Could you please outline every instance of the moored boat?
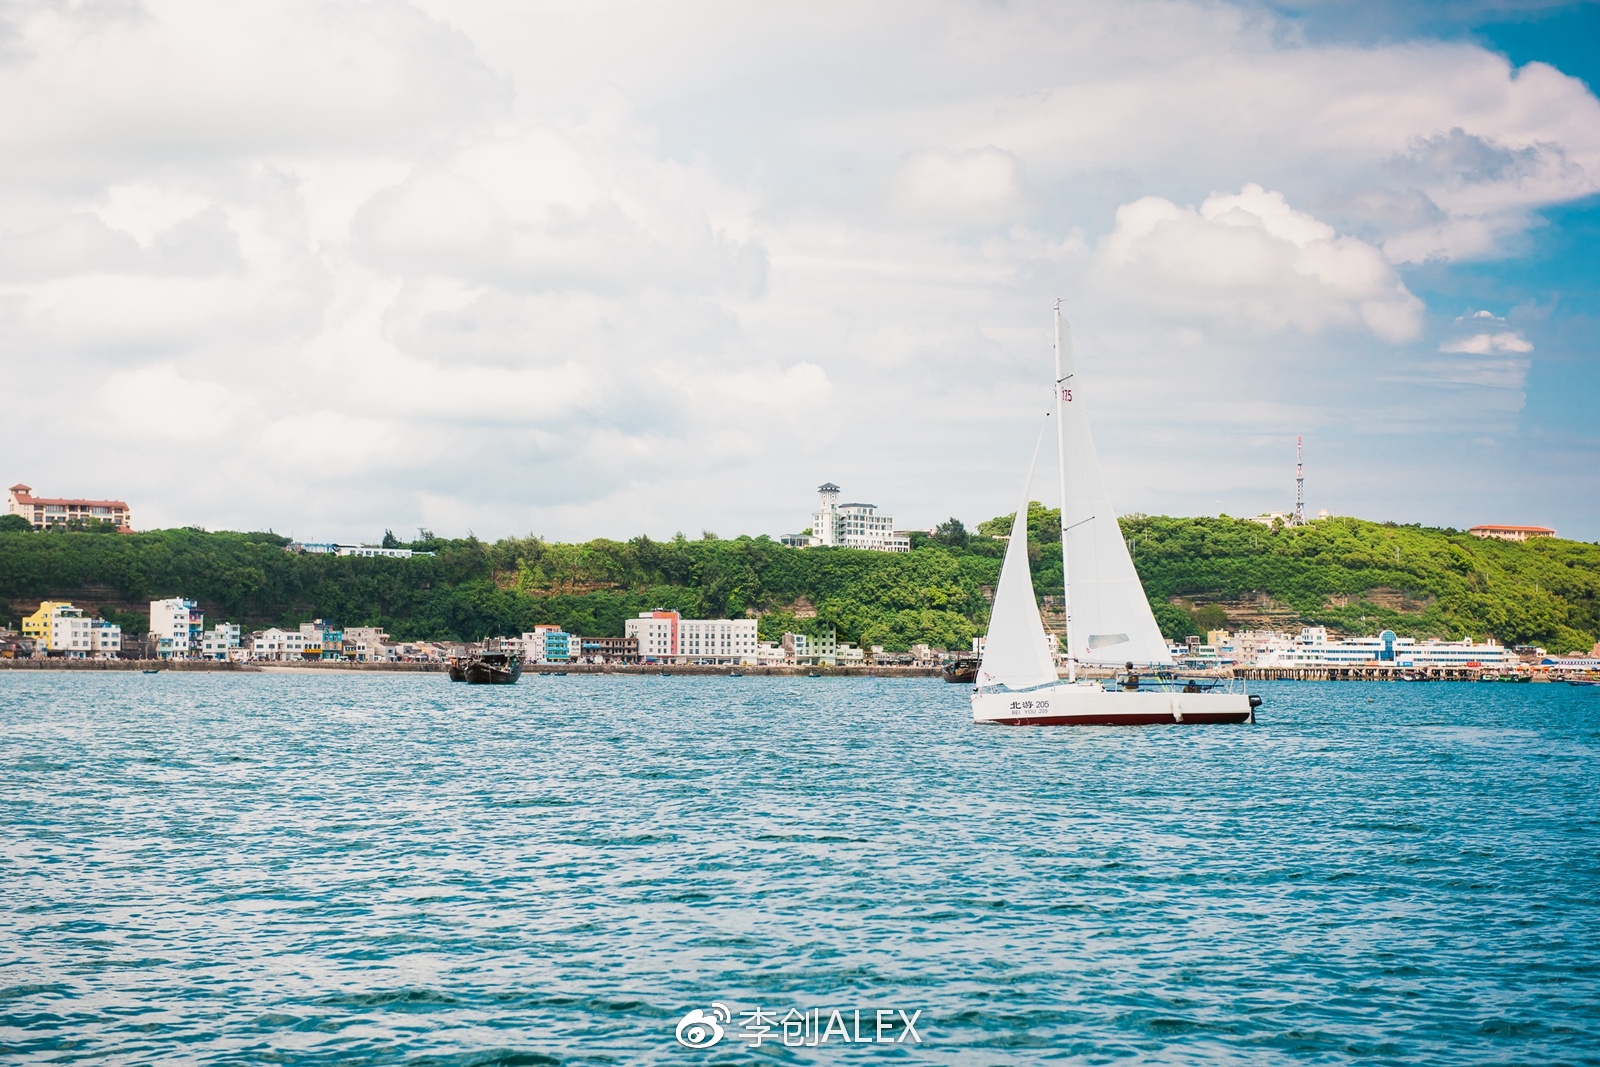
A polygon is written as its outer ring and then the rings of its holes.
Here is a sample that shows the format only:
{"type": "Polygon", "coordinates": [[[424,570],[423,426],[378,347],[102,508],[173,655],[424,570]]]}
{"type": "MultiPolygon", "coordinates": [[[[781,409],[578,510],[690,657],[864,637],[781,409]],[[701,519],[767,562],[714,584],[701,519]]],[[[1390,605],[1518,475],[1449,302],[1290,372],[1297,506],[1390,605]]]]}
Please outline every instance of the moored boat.
{"type": "Polygon", "coordinates": [[[1099,467],[1076,376],[1076,361],[1058,303],[1056,310],[1054,411],[1057,438],[1067,677],[1060,679],[1035,596],[1028,557],[1027,515],[1033,474],[1044,435],[1042,428],[1005,554],[972,700],[973,721],[1001,725],[1136,725],[1252,722],[1261,697],[1176,679],[1170,651],[1158,628],[1124,540],[1099,467]],[[1125,675],[1108,683],[1076,677],[1079,667],[1125,667],[1125,675]]]}
{"type": "Polygon", "coordinates": [[[941,672],[943,680],[950,683],[975,683],[979,664],[977,659],[969,657],[960,657],[945,665],[941,672]]]}
{"type": "Polygon", "coordinates": [[[520,677],[523,667],[523,657],[513,652],[501,651],[486,651],[451,657],[447,663],[448,676],[452,682],[464,682],[468,684],[514,684],[520,677]]]}

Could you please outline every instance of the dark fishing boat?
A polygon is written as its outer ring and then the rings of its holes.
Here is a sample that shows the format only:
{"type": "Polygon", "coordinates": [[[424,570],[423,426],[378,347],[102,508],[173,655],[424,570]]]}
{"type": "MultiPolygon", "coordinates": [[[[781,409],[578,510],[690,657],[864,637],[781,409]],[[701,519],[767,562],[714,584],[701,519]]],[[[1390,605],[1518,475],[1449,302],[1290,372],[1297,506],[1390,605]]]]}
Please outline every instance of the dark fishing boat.
{"type": "Polygon", "coordinates": [[[448,672],[451,681],[472,684],[514,684],[521,676],[523,665],[523,658],[514,652],[492,651],[451,657],[448,662],[448,672]]]}
{"type": "Polygon", "coordinates": [[[972,684],[976,682],[979,663],[976,659],[963,657],[956,659],[945,665],[941,672],[944,681],[951,683],[961,683],[972,684]]]}

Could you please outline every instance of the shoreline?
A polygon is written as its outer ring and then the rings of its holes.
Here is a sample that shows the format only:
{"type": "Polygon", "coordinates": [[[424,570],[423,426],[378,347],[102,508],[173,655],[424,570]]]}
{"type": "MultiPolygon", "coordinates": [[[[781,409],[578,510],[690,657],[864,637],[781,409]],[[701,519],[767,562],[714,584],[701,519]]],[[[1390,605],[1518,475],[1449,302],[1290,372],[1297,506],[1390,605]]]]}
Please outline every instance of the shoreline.
{"type": "MultiPolygon", "coordinates": [[[[334,673],[367,674],[398,673],[444,674],[447,666],[441,662],[366,663],[345,661],[261,662],[129,660],[0,659],[0,670],[81,671],[130,672],[152,670],[166,672],[300,674],[334,673]]],[[[757,666],[663,664],[535,664],[524,667],[523,678],[551,675],[730,676],[736,671],[745,676],[804,677],[814,674],[826,677],[871,677],[916,678],[939,677],[941,668],[901,666],[851,667],[757,666]]]]}
{"type": "MultiPolygon", "coordinates": [[[[30,659],[0,659],[0,670],[135,672],[150,671],[169,672],[280,674],[342,673],[347,674],[445,674],[444,662],[263,661],[251,662],[209,661],[30,659]]],[[[942,668],[919,666],[750,666],[687,664],[535,664],[524,667],[522,677],[569,675],[729,677],[735,672],[750,677],[824,677],[939,678],[942,668]]],[[[1486,672],[1481,668],[1407,668],[1365,667],[1236,668],[1225,670],[1183,672],[1184,676],[1238,681],[1399,682],[1458,681],[1479,683],[1486,672]]],[[[1079,678],[1103,680],[1116,673],[1102,667],[1080,670],[1079,678]]],[[[1565,680],[1536,671],[1528,680],[1537,684],[1565,680]]]]}

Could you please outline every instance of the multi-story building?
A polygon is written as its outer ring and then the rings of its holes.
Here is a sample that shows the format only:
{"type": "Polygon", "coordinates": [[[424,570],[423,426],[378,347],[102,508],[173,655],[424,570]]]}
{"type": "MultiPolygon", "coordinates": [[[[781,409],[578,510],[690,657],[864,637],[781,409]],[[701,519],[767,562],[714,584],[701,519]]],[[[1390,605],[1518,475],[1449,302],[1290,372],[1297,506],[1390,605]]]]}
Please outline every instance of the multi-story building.
{"type": "Polygon", "coordinates": [[[639,657],[645,662],[679,662],[734,663],[755,662],[757,639],[757,624],[755,619],[685,620],[677,611],[658,609],[625,621],[625,636],[637,640],[639,657]]]}
{"type": "Polygon", "coordinates": [[[345,658],[361,662],[379,662],[388,658],[387,648],[392,647],[389,635],[379,627],[348,627],[343,632],[343,649],[345,658]]]}
{"type": "Polygon", "coordinates": [[[1537,537],[1556,537],[1555,529],[1539,526],[1529,526],[1486,524],[1481,524],[1469,528],[1469,533],[1479,537],[1521,542],[1537,537]]]}
{"type": "Polygon", "coordinates": [[[200,654],[203,659],[224,660],[229,658],[230,651],[241,648],[242,629],[238,624],[220,623],[203,634],[200,654]]]}
{"type": "Polygon", "coordinates": [[[92,620],[84,617],[81,609],[67,604],[55,609],[50,616],[47,644],[48,651],[52,654],[69,658],[87,658],[90,652],[92,620]]]}
{"type": "Polygon", "coordinates": [[[22,634],[33,639],[36,647],[44,650],[47,654],[63,658],[115,658],[121,651],[121,627],[101,619],[86,617],[81,609],[68,602],[47,601],[22,621],[22,634]]]}
{"type": "Polygon", "coordinates": [[[98,618],[90,620],[90,658],[101,659],[114,659],[120,656],[122,649],[122,633],[119,625],[98,618]]]}
{"type": "Polygon", "coordinates": [[[796,633],[785,633],[782,637],[781,642],[787,661],[794,664],[811,665],[836,665],[838,649],[835,630],[830,629],[825,635],[815,637],[796,633]]]}
{"type": "Polygon", "coordinates": [[[571,640],[576,643],[578,650],[577,660],[584,663],[605,664],[634,664],[640,661],[638,638],[628,637],[575,637],[571,640]]]}
{"type": "Polygon", "coordinates": [[[193,658],[201,653],[204,616],[195,601],[179,598],[170,598],[150,602],[150,621],[149,632],[155,643],[155,654],[162,659],[182,659],[193,658]]]}
{"type": "Polygon", "coordinates": [[[266,630],[253,632],[248,639],[249,657],[253,660],[276,661],[296,661],[304,659],[304,637],[297,631],[287,631],[276,628],[270,628],[266,630]]]}
{"type": "Polygon", "coordinates": [[[522,647],[525,663],[567,663],[574,657],[574,637],[557,626],[551,625],[538,625],[533,631],[522,633],[522,647]]]}
{"type": "Polygon", "coordinates": [[[21,634],[36,641],[48,646],[51,616],[59,609],[72,607],[71,602],[44,601],[34,613],[24,617],[21,621],[21,634]]]}
{"type": "Polygon", "coordinates": [[[321,619],[315,619],[311,622],[300,624],[299,629],[302,639],[303,659],[337,660],[345,658],[343,644],[343,631],[321,619]]]}
{"type": "Polygon", "coordinates": [[[819,487],[819,509],[813,514],[810,534],[790,535],[781,538],[782,543],[796,547],[843,547],[892,552],[910,552],[910,535],[894,530],[892,517],[877,514],[876,505],[867,503],[839,503],[840,487],[830,482],[819,487]]]}
{"type": "Polygon", "coordinates": [[[625,620],[625,636],[637,639],[641,659],[645,662],[675,662],[678,654],[680,615],[677,611],[657,609],[650,612],[641,612],[638,618],[625,620]]]}
{"type": "Polygon", "coordinates": [[[122,532],[132,532],[129,505],[124,501],[68,498],[46,498],[33,496],[30,486],[20,483],[9,488],[8,513],[24,516],[38,531],[54,526],[63,526],[73,522],[86,523],[100,522],[113,524],[122,532]]]}

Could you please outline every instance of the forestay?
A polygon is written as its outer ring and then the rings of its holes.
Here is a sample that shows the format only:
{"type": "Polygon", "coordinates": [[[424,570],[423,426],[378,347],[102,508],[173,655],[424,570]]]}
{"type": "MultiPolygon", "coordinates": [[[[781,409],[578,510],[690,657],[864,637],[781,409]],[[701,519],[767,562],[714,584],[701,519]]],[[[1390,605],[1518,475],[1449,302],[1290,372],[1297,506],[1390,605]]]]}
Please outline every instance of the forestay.
{"type": "Polygon", "coordinates": [[[1072,646],[1069,653],[1081,664],[1172,664],[1169,649],[1159,630],[1135,570],[1105,486],[1083,404],[1084,398],[1068,324],[1058,317],[1058,344],[1062,363],[1059,406],[1064,444],[1065,498],[1062,511],[1066,542],[1072,646]]]}

